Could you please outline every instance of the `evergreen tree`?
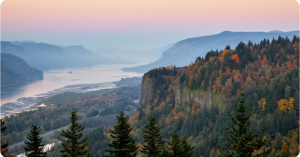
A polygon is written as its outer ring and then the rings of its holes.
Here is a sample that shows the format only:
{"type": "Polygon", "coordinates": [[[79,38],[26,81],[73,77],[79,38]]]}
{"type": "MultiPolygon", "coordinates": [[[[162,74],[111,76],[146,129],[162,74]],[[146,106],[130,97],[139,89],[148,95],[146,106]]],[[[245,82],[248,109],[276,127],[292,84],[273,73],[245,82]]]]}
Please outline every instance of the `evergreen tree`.
{"type": "MultiPolygon", "coordinates": [[[[228,132],[231,138],[226,138],[222,137],[221,139],[225,142],[227,149],[218,145],[217,145],[219,149],[225,157],[230,156],[251,157],[254,150],[258,150],[259,149],[265,145],[267,141],[267,139],[263,139],[263,137],[258,138],[262,129],[255,133],[255,129],[256,128],[252,127],[249,132],[247,130],[250,124],[250,118],[253,112],[253,111],[248,114],[248,111],[246,103],[244,102],[245,92],[243,91],[239,93],[241,97],[238,98],[239,102],[239,103],[238,107],[234,102],[233,104],[233,108],[236,115],[234,117],[228,112],[231,121],[230,122],[230,128],[223,125],[224,129],[228,132]]],[[[258,154],[258,156],[266,156],[270,154],[272,149],[272,147],[258,154]]]]}
{"type": "Polygon", "coordinates": [[[276,109],[278,105],[277,102],[279,100],[277,95],[277,91],[276,89],[273,93],[272,97],[270,101],[270,107],[271,105],[270,110],[270,112],[274,112],[276,109]]]}
{"type": "Polygon", "coordinates": [[[192,157],[194,152],[194,146],[191,146],[191,144],[187,142],[186,136],[184,136],[181,140],[181,147],[182,155],[185,157],[192,157]]]}
{"type": "Polygon", "coordinates": [[[258,111],[258,103],[259,99],[257,94],[255,93],[254,92],[252,104],[254,104],[252,106],[254,107],[255,111],[258,111]]]}
{"type": "Polygon", "coordinates": [[[279,133],[277,133],[275,137],[275,149],[277,150],[281,150],[282,144],[283,144],[282,139],[283,139],[281,134],[279,133]]]}
{"type": "Polygon", "coordinates": [[[141,152],[145,154],[149,157],[158,157],[164,143],[164,142],[162,139],[161,131],[161,127],[158,125],[156,125],[157,121],[156,117],[154,117],[152,112],[151,112],[148,118],[148,122],[145,126],[145,129],[142,130],[146,133],[143,136],[145,142],[148,142],[144,144],[142,149],[141,152]]]}
{"type": "Polygon", "coordinates": [[[87,147],[87,141],[88,137],[83,138],[84,128],[84,126],[80,123],[77,121],[78,117],[77,115],[77,111],[73,108],[71,113],[70,111],[71,117],[71,125],[69,128],[69,130],[61,130],[61,136],[65,137],[65,139],[61,138],[57,138],[61,141],[62,141],[62,145],[63,149],[59,151],[62,153],[66,153],[62,156],[68,157],[87,156],[91,155],[90,154],[90,148],[87,147]]]}
{"type": "Polygon", "coordinates": [[[171,154],[168,150],[166,145],[164,144],[162,147],[162,149],[159,155],[161,157],[171,157],[171,154]]]}
{"type": "Polygon", "coordinates": [[[174,130],[174,132],[171,136],[170,143],[169,141],[167,142],[169,146],[170,147],[167,147],[171,155],[171,157],[180,157],[182,156],[181,145],[181,140],[178,134],[177,130],[174,130]]]}
{"type": "Polygon", "coordinates": [[[296,91],[293,98],[295,99],[294,102],[295,107],[294,108],[296,112],[296,115],[299,116],[299,107],[297,106],[299,103],[299,93],[297,89],[296,91]]]}
{"type": "MultiPolygon", "coordinates": [[[[3,155],[3,152],[8,152],[8,144],[6,141],[5,143],[1,143],[1,152],[3,155]]],[[[1,120],[1,138],[4,132],[7,128],[8,127],[3,125],[5,125],[5,121],[3,117],[1,120]]]]}
{"type": "Polygon", "coordinates": [[[245,67],[248,63],[248,59],[246,55],[244,55],[239,65],[239,68],[242,72],[245,68],[245,67]]]}
{"type": "Polygon", "coordinates": [[[167,146],[166,145],[167,149],[164,148],[164,145],[160,154],[160,156],[165,157],[192,157],[194,152],[194,148],[191,144],[187,142],[187,140],[185,136],[181,139],[178,134],[177,130],[174,130],[174,132],[171,136],[170,143],[168,140],[167,145],[168,143],[169,147],[167,146]]]}
{"type": "Polygon", "coordinates": [[[202,88],[204,91],[207,91],[207,89],[209,86],[209,82],[210,76],[208,72],[208,69],[205,73],[204,78],[204,80],[202,88]]]}
{"type": "Polygon", "coordinates": [[[27,140],[24,143],[27,145],[24,148],[24,150],[28,153],[27,156],[30,157],[46,157],[46,153],[48,152],[43,152],[44,144],[40,144],[42,143],[42,137],[39,136],[40,130],[41,132],[41,127],[36,125],[32,125],[30,132],[30,134],[26,136],[27,140]]]}
{"type": "Polygon", "coordinates": [[[289,99],[291,96],[291,90],[290,86],[286,86],[285,88],[284,99],[289,99]]]}
{"type": "MultiPolygon", "coordinates": [[[[3,156],[4,157],[14,157],[12,154],[8,155],[8,145],[7,141],[0,141],[2,142],[1,145],[1,153],[3,156]]],[[[5,130],[6,132],[7,126],[5,126],[5,120],[3,117],[1,120],[1,135],[0,137],[1,139],[4,132],[5,130]]]]}
{"type": "Polygon", "coordinates": [[[114,130],[110,130],[111,134],[110,136],[114,139],[113,140],[112,142],[108,144],[108,146],[114,148],[109,150],[107,149],[105,150],[111,154],[109,155],[115,154],[112,156],[119,157],[133,157],[137,155],[137,150],[138,148],[135,143],[135,139],[131,136],[130,137],[130,133],[133,129],[130,125],[126,117],[125,116],[123,109],[121,109],[119,117],[117,114],[117,118],[118,122],[114,127],[114,130]]]}

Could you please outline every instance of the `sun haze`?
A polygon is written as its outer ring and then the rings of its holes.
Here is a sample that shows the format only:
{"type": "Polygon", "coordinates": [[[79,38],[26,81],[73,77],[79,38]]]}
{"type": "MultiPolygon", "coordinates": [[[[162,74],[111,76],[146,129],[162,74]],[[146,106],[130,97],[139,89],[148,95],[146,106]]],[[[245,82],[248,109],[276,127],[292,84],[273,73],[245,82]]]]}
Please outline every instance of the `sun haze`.
{"type": "Polygon", "coordinates": [[[82,45],[91,50],[106,47],[131,48],[140,49],[148,49],[166,45],[186,38],[207,35],[216,34],[226,30],[233,31],[269,31],[273,30],[290,31],[299,29],[299,5],[297,1],[293,0],[246,0],[242,1],[238,0],[212,0],[208,1],[190,0],[153,0],[149,1],[131,0],[118,1],[114,0],[88,0],[82,1],[66,0],[62,1],[60,0],[5,0],[1,6],[1,12],[2,20],[1,22],[2,40],[12,41],[19,40],[30,40],[65,46],[68,45],[82,45]]]}

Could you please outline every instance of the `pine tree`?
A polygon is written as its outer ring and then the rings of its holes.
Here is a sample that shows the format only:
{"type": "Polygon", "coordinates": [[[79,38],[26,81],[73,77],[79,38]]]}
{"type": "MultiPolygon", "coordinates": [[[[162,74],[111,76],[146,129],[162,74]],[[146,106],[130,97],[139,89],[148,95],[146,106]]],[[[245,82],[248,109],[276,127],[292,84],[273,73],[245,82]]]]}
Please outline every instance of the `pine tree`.
{"type": "MultiPolygon", "coordinates": [[[[1,153],[3,156],[4,157],[15,157],[11,154],[8,154],[8,145],[7,141],[5,141],[1,143],[1,153]]],[[[1,134],[0,138],[1,138],[4,132],[5,130],[6,132],[7,126],[5,126],[5,121],[3,117],[1,120],[1,134]]]]}
{"type": "Polygon", "coordinates": [[[171,154],[168,150],[166,145],[165,143],[162,147],[162,149],[159,155],[161,157],[171,157],[171,154]]]}
{"type": "Polygon", "coordinates": [[[158,125],[156,125],[157,121],[156,117],[154,117],[152,112],[151,112],[148,118],[148,122],[145,126],[145,129],[142,130],[146,133],[143,136],[145,142],[148,142],[144,144],[142,149],[141,152],[145,154],[149,157],[158,157],[164,143],[165,143],[162,139],[161,131],[161,127],[158,125]]]}
{"type": "Polygon", "coordinates": [[[192,157],[194,153],[194,146],[191,146],[191,144],[187,142],[186,136],[184,136],[181,140],[181,147],[182,155],[185,157],[192,157]]]}
{"type": "Polygon", "coordinates": [[[171,136],[171,140],[166,143],[170,146],[169,147],[167,146],[163,146],[162,150],[160,154],[160,156],[165,157],[192,157],[194,152],[194,147],[189,143],[187,141],[186,137],[180,138],[178,133],[177,130],[174,130],[174,132],[171,136]]]}
{"type": "Polygon", "coordinates": [[[130,133],[133,129],[130,125],[126,117],[125,116],[123,109],[122,108],[119,117],[117,114],[117,118],[118,122],[114,127],[114,130],[110,130],[111,134],[110,136],[113,138],[113,141],[107,145],[112,148],[114,149],[106,149],[107,153],[108,152],[115,157],[135,157],[137,154],[137,150],[138,148],[135,143],[135,139],[131,136],[130,137],[130,133]]]}
{"type": "Polygon", "coordinates": [[[295,105],[294,103],[295,107],[295,108],[297,116],[300,116],[300,94],[298,90],[295,92],[295,105]]]}
{"type": "Polygon", "coordinates": [[[36,125],[32,125],[30,132],[30,134],[26,136],[27,140],[24,143],[27,145],[24,148],[24,150],[28,153],[27,156],[30,157],[46,157],[46,152],[43,151],[44,145],[45,144],[41,144],[42,142],[42,137],[39,136],[40,130],[41,132],[41,127],[36,125]]]}
{"type": "Polygon", "coordinates": [[[61,130],[61,136],[66,137],[64,138],[58,138],[62,143],[63,149],[59,151],[62,153],[64,153],[63,156],[70,157],[85,156],[89,156],[90,154],[90,148],[87,147],[87,141],[88,137],[83,138],[84,128],[84,126],[80,123],[77,121],[78,117],[77,115],[77,111],[73,108],[71,113],[70,111],[71,117],[71,125],[69,128],[69,130],[61,130]]]}
{"type": "Polygon", "coordinates": [[[174,132],[171,136],[171,139],[169,143],[169,141],[167,142],[169,146],[169,147],[166,148],[170,151],[171,154],[171,157],[181,157],[182,153],[181,148],[181,141],[179,136],[177,130],[174,130],[174,132]]]}
{"type": "MultiPolygon", "coordinates": [[[[1,143],[1,152],[3,155],[3,152],[8,152],[8,144],[6,141],[5,143],[1,143]]],[[[2,117],[1,122],[1,138],[4,132],[7,128],[8,127],[3,125],[5,125],[5,121],[2,117]]]]}
{"type": "MultiPolygon", "coordinates": [[[[222,147],[218,145],[218,149],[222,152],[223,156],[227,157],[231,156],[250,157],[251,157],[254,150],[257,150],[266,145],[267,139],[263,139],[263,137],[258,138],[262,129],[262,128],[257,132],[255,132],[255,128],[253,127],[251,128],[249,132],[247,130],[250,124],[250,118],[253,112],[252,110],[249,115],[248,112],[247,105],[244,101],[245,93],[243,90],[242,92],[240,92],[241,97],[238,98],[239,102],[239,103],[238,107],[234,102],[233,104],[233,108],[236,115],[234,118],[228,111],[228,114],[231,120],[230,124],[230,128],[223,125],[224,129],[228,132],[231,138],[226,138],[222,137],[220,138],[224,141],[227,148],[226,150],[222,147]]],[[[270,154],[272,149],[272,147],[264,151],[256,155],[260,156],[266,156],[270,154]]]]}

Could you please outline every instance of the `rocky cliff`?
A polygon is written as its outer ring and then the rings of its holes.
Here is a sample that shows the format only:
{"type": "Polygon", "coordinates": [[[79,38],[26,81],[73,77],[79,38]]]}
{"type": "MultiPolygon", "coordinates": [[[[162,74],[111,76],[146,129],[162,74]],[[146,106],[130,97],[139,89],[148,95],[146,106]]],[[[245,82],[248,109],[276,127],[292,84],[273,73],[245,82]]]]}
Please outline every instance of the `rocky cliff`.
{"type": "MultiPolygon", "coordinates": [[[[209,108],[212,104],[221,105],[225,104],[230,103],[230,99],[226,98],[222,95],[214,93],[210,91],[196,90],[190,90],[185,87],[182,85],[174,83],[173,86],[173,91],[175,102],[175,106],[179,105],[183,105],[184,103],[192,101],[201,107],[202,107],[206,104],[209,108]]],[[[146,106],[150,101],[149,102],[150,95],[154,93],[153,92],[152,86],[155,81],[156,80],[150,78],[146,75],[144,75],[142,80],[141,89],[141,97],[140,106],[142,107],[146,106]]]]}

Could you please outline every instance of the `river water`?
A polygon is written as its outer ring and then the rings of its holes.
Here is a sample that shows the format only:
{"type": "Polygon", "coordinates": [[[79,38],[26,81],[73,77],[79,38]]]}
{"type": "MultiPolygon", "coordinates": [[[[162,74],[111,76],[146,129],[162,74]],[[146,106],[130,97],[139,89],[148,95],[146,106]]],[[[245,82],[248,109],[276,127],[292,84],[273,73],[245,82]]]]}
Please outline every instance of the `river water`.
{"type": "MultiPolygon", "coordinates": [[[[44,71],[44,79],[32,83],[28,83],[5,85],[1,85],[1,108],[4,108],[4,106],[8,106],[11,104],[18,103],[18,98],[36,97],[48,93],[48,94],[57,89],[70,85],[89,84],[93,84],[109,82],[118,81],[122,78],[138,76],[142,76],[142,73],[130,72],[125,72],[119,69],[127,67],[132,67],[147,64],[145,63],[138,63],[136,64],[112,65],[96,65],[92,67],[78,68],[74,68],[56,69],[52,70],[44,71]]],[[[110,84],[104,84],[102,88],[109,88],[114,87],[110,84]]]]}

